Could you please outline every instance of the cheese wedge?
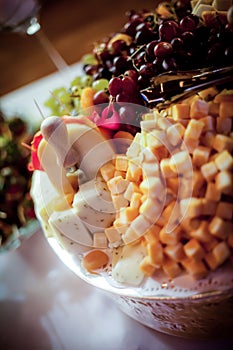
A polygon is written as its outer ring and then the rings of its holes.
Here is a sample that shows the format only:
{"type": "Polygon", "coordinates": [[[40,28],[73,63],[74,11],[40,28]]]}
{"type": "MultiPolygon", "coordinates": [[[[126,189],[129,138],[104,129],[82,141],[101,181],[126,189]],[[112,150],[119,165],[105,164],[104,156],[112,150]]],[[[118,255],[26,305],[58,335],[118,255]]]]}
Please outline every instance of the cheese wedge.
{"type": "Polygon", "coordinates": [[[97,232],[112,225],[112,223],[115,218],[115,209],[111,197],[110,193],[105,182],[101,176],[97,176],[95,180],[91,180],[83,184],[79,187],[79,191],[75,194],[73,202],[73,207],[80,218],[86,226],[92,233],[97,232]]]}
{"type": "Polygon", "coordinates": [[[80,244],[89,246],[93,245],[93,241],[90,233],[79,217],[74,209],[72,208],[62,211],[54,211],[50,217],[48,222],[54,233],[54,234],[62,237],[66,237],[75,242],[80,244]]]}
{"type": "Polygon", "coordinates": [[[94,128],[88,125],[84,124],[72,123],[74,124],[67,124],[69,143],[77,152],[79,154],[80,160],[78,165],[80,170],[82,170],[89,180],[90,180],[95,178],[99,169],[107,162],[112,159],[115,153],[113,148],[108,140],[99,132],[97,128],[94,128]]]}

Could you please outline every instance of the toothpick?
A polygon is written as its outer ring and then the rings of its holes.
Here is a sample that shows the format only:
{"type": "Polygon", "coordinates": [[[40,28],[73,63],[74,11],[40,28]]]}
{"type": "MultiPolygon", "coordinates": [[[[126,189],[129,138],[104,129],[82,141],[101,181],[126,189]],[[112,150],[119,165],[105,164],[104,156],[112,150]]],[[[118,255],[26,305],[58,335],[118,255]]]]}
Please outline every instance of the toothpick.
{"type": "Polygon", "coordinates": [[[37,101],[36,100],[35,98],[34,101],[34,102],[43,120],[46,119],[46,118],[43,113],[42,110],[39,105],[37,101]]]}
{"type": "Polygon", "coordinates": [[[27,144],[23,142],[21,142],[21,145],[31,151],[32,149],[32,147],[27,144]]]}

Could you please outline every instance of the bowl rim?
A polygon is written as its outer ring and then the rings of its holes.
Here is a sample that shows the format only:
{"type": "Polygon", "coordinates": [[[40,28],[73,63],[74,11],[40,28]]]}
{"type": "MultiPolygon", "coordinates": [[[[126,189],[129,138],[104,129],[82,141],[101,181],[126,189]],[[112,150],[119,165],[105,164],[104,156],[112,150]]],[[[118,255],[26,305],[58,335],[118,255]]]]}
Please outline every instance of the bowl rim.
{"type": "Polygon", "coordinates": [[[223,299],[227,299],[233,297],[233,284],[228,288],[221,289],[216,287],[206,291],[192,291],[189,295],[177,296],[172,296],[160,293],[155,295],[149,294],[142,294],[140,287],[135,287],[125,286],[121,284],[118,284],[112,280],[111,281],[114,283],[110,283],[110,279],[106,274],[93,274],[86,272],[82,266],[81,261],[74,257],[62,247],[62,245],[58,242],[54,236],[46,237],[46,238],[52,249],[61,261],[78,277],[87,283],[104,291],[118,296],[123,298],[130,299],[145,301],[178,302],[195,302],[202,301],[210,299],[213,301],[220,298],[223,299]]]}

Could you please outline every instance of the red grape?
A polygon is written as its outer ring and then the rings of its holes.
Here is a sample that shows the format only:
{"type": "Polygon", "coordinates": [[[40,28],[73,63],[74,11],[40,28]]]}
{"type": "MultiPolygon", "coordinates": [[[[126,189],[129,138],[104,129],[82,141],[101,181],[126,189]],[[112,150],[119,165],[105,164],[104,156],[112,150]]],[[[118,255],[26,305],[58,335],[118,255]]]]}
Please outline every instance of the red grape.
{"type": "Polygon", "coordinates": [[[137,82],[138,76],[138,75],[137,71],[130,69],[132,70],[127,70],[124,74],[124,76],[127,76],[131,78],[136,82],[137,82]]]}
{"type": "Polygon", "coordinates": [[[94,95],[93,99],[94,105],[108,103],[109,101],[109,97],[105,91],[101,90],[97,92],[94,95]]]}
{"type": "Polygon", "coordinates": [[[131,94],[133,95],[137,87],[136,82],[131,78],[132,77],[126,76],[122,79],[122,87],[123,87],[122,91],[126,94],[131,95],[131,94]]]}
{"type": "Polygon", "coordinates": [[[176,35],[177,37],[178,29],[178,24],[174,21],[166,21],[161,24],[160,23],[159,29],[159,33],[160,39],[161,41],[170,42],[176,35]]]}
{"type": "Polygon", "coordinates": [[[154,51],[155,56],[160,57],[167,57],[171,55],[173,50],[172,45],[169,43],[165,42],[161,42],[159,43],[155,46],[154,51]]]}
{"type": "Polygon", "coordinates": [[[186,31],[193,31],[195,29],[196,25],[196,24],[194,20],[194,19],[189,16],[187,16],[183,18],[180,22],[180,28],[183,32],[186,31]]]}
{"type": "Polygon", "coordinates": [[[117,77],[113,77],[109,82],[109,86],[108,87],[110,94],[114,97],[116,97],[118,94],[122,92],[123,88],[122,80],[121,79],[117,77]]]}

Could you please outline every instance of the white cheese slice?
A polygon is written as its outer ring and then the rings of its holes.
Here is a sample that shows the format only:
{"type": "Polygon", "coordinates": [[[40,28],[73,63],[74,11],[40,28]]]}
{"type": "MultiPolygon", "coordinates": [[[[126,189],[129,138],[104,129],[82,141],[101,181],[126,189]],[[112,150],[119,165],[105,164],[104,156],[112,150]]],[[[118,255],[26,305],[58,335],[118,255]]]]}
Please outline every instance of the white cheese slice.
{"type": "Polygon", "coordinates": [[[71,208],[63,211],[54,211],[50,217],[48,222],[56,235],[57,232],[58,236],[65,236],[69,238],[69,239],[73,241],[85,245],[89,245],[87,246],[93,245],[93,241],[91,236],[88,230],[73,208],[71,208]]]}
{"type": "Polygon", "coordinates": [[[120,254],[119,255],[119,259],[113,267],[112,270],[112,275],[113,279],[120,283],[129,284],[136,286],[142,282],[144,275],[140,268],[140,264],[145,255],[145,247],[139,244],[139,245],[131,245],[124,246],[120,254]]]}
{"type": "Polygon", "coordinates": [[[79,187],[79,191],[75,194],[73,202],[73,207],[76,211],[78,215],[92,233],[105,230],[103,229],[110,226],[115,218],[115,209],[111,197],[110,193],[105,182],[101,176],[97,176],[95,180],[91,180],[83,184],[79,187]]]}
{"type": "Polygon", "coordinates": [[[79,165],[79,169],[82,170],[89,180],[95,178],[98,171],[104,164],[113,158],[115,152],[111,144],[97,129],[85,124],[74,124],[67,124],[69,143],[76,150],[79,155],[80,159],[79,165]]]}

